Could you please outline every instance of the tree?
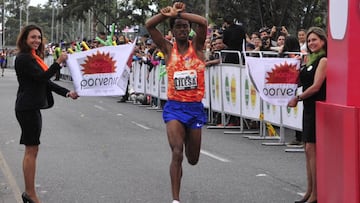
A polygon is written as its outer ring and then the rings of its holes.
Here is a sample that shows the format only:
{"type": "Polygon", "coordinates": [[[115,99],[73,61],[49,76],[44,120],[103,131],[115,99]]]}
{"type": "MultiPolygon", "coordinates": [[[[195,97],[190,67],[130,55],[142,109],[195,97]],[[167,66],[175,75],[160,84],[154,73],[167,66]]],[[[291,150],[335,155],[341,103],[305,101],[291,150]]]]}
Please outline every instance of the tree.
{"type": "Polygon", "coordinates": [[[121,30],[127,26],[143,24],[148,16],[154,13],[154,9],[150,7],[153,3],[156,8],[157,3],[150,0],[145,0],[123,1],[118,2],[115,0],[94,0],[94,4],[89,3],[89,0],[78,0],[70,1],[62,0],[63,2],[66,1],[67,7],[60,15],[64,16],[67,19],[86,20],[89,13],[91,13],[93,17],[93,33],[102,30],[110,32],[109,27],[110,24],[114,23],[119,30],[121,30]]]}
{"type": "MultiPolygon", "coordinates": [[[[173,4],[174,0],[134,0],[130,1],[118,0],[52,0],[53,4],[49,1],[46,5],[28,8],[29,14],[29,23],[35,23],[43,28],[44,36],[49,39],[51,35],[51,29],[60,35],[58,39],[66,39],[66,41],[76,40],[81,37],[80,33],[84,33],[83,35],[88,38],[94,38],[97,32],[102,31],[110,32],[110,26],[113,22],[116,26],[117,30],[121,30],[127,26],[140,25],[144,25],[147,18],[159,12],[159,9],[173,4]],[[51,27],[51,20],[43,20],[46,19],[52,19],[52,5],[54,5],[56,26],[51,27]],[[63,28],[63,32],[58,31],[60,23],[63,28]]],[[[232,16],[235,20],[244,24],[249,34],[260,29],[262,26],[279,26],[283,25],[287,27],[290,33],[295,34],[298,29],[303,28],[308,28],[312,26],[318,26],[326,28],[327,10],[327,0],[289,0],[285,1],[271,0],[210,0],[209,19],[209,23],[221,26],[225,16],[232,16]]],[[[5,37],[7,45],[15,45],[16,40],[20,27],[20,8],[22,8],[21,22],[22,26],[26,24],[26,0],[0,0],[0,3],[5,1],[5,19],[6,35],[5,37]]],[[[201,15],[205,15],[205,0],[182,0],[186,5],[187,11],[201,15]]],[[[158,28],[166,34],[169,28],[168,23],[163,22],[158,28]]]]}
{"type": "Polygon", "coordinates": [[[249,0],[215,0],[211,1],[210,10],[215,12],[211,12],[210,16],[213,22],[220,23],[223,16],[229,15],[246,25],[248,33],[253,32],[258,30],[262,27],[282,26],[283,25],[287,27],[291,33],[295,33],[299,28],[308,28],[311,26],[320,26],[324,28],[326,24],[325,20],[327,15],[327,0],[289,0],[285,1],[271,0],[255,0],[257,1],[249,0]],[[316,23],[314,19],[320,19],[321,23],[316,23]]]}
{"type": "Polygon", "coordinates": [[[27,8],[27,0],[16,0],[14,1],[5,1],[5,30],[5,44],[8,46],[15,46],[18,35],[20,31],[20,27],[26,26],[26,20],[27,12],[29,12],[28,18],[28,23],[38,24],[43,30],[45,39],[50,37],[50,26],[52,25],[42,19],[51,19],[51,12],[48,12],[46,8],[45,9],[38,7],[33,7],[31,6],[27,8]],[[30,15],[34,13],[37,15],[30,15]]]}

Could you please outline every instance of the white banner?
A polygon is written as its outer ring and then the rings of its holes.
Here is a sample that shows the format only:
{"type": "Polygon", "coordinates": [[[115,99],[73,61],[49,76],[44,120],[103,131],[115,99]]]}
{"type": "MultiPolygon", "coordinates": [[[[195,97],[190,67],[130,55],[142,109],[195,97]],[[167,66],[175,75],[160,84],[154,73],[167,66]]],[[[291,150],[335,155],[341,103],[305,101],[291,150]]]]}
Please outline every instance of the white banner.
{"type": "MultiPolygon", "coordinates": [[[[302,128],[302,124],[303,110],[303,102],[298,102],[297,106],[295,107],[282,107],[282,121],[283,125],[290,128],[300,130],[301,132],[302,128]]],[[[302,87],[299,87],[297,91],[298,91],[297,93],[298,95],[302,93],[302,87]]]]}
{"type": "Polygon", "coordinates": [[[257,120],[260,118],[261,106],[261,100],[259,95],[254,86],[250,80],[247,73],[246,72],[245,68],[241,68],[241,87],[240,85],[241,90],[241,94],[240,98],[241,104],[241,116],[247,118],[251,118],[257,120]]]}
{"type": "Polygon", "coordinates": [[[228,114],[238,116],[240,116],[241,112],[241,102],[240,95],[241,83],[240,76],[240,67],[223,64],[221,69],[222,73],[221,72],[222,80],[221,78],[222,86],[221,84],[222,89],[223,105],[223,111],[228,114]]]}
{"type": "Polygon", "coordinates": [[[145,93],[145,84],[147,69],[147,65],[145,64],[140,64],[139,61],[137,61],[133,63],[133,65],[132,72],[134,76],[134,89],[136,93],[145,93]]]}
{"type": "Polygon", "coordinates": [[[292,58],[264,58],[246,57],[246,67],[248,71],[249,76],[260,96],[263,100],[271,104],[276,105],[286,106],[289,100],[296,95],[297,83],[299,74],[300,64],[300,60],[292,58]]]}
{"type": "Polygon", "coordinates": [[[166,66],[160,64],[159,67],[159,82],[160,88],[159,86],[160,90],[159,90],[160,92],[160,99],[167,100],[167,94],[168,80],[168,76],[166,72],[166,66]]]}
{"type": "Polygon", "coordinates": [[[158,66],[154,66],[151,71],[149,77],[151,77],[151,88],[150,92],[153,97],[159,97],[159,68],[158,66]]]}
{"type": "Polygon", "coordinates": [[[205,82],[204,80],[205,86],[205,92],[204,96],[202,100],[202,102],[205,108],[210,108],[210,81],[209,83],[210,79],[209,80],[210,76],[210,71],[208,67],[206,67],[204,75],[205,75],[205,82]]]}
{"type": "Polygon", "coordinates": [[[223,112],[222,103],[221,76],[221,70],[222,66],[218,65],[216,65],[210,67],[210,87],[211,105],[211,109],[216,112],[223,112]]]}
{"type": "Polygon", "coordinates": [[[67,66],[70,70],[76,92],[81,96],[107,96],[124,95],[125,93],[130,73],[131,60],[132,60],[131,56],[135,43],[115,46],[106,46],[81,52],[77,52],[68,55],[67,66]]]}
{"type": "Polygon", "coordinates": [[[281,124],[281,106],[274,105],[264,101],[263,104],[263,112],[264,118],[263,116],[264,121],[271,122],[269,123],[274,124],[280,126],[281,124]]]}

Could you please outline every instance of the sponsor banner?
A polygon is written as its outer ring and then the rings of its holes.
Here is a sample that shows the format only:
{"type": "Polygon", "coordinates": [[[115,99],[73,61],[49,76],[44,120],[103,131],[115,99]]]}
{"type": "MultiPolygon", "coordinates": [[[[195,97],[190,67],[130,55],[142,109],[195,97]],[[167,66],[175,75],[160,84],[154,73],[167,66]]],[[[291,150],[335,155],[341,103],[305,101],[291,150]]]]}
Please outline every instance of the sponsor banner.
{"type": "Polygon", "coordinates": [[[142,64],[137,61],[133,63],[132,73],[134,76],[134,91],[137,93],[145,93],[145,82],[146,78],[147,66],[146,64],[142,64]]]}
{"type": "Polygon", "coordinates": [[[149,75],[150,79],[151,78],[150,82],[151,80],[151,87],[150,92],[153,97],[159,97],[159,68],[158,66],[154,66],[151,71],[149,75]]]}
{"type": "MultiPolygon", "coordinates": [[[[290,128],[295,129],[302,131],[302,126],[303,108],[303,102],[298,102],[297,106],[295,107],[289,107],[283,106],[282,109],[282,125],[290,128]]],[[[297,91],[297,94],[301,94],[302,92],[302,87],[299,87],[297,91]]]]}
{"type": "Polygon", "coordinates": [[[209,79],[210,71],[208,67],[206,67],[204,75],[205,76],[204,80],[205,78],[204,84],[205,82],[205,90],[204,99],[203,97],[202,102],[205,108],[210,108],[210,86],[209,79]]]}
{"type": "Polygon", "coordinates": [[[270,122],[272,124],[280,126],[282,124],[281,121],[281,106],[274,105],[267,102],[263,101],[263,109],[264,121],[270,122]]]}
{"type": "Polygon", "coordinates": [[[250,80],[245,68],[241,68],[241,98],[241,116],[245,117],[246,118],[251,118],[256,120],[260,120],[261,101],[260,97],[254,86],[250,80]]]}
{"type": "Polygon", "coordinates": [[[153,82],[152,83],[153,77],[153,71],[149,72],[148,70],[148,66],[147,68],[146,73],[145,87],[145,91],[147,95],[151,95],[152,84],[153,82]]]}
{"type": "Polygon", "coordinates": [[[292,58],[264,58],[246,57],[246,67],[248,70],[249,77],[256,89],[262,99],[267,102],[274,105],[287,106],[289,100],[296,95],[296,91],[297,87],[300,65],[300,60],[292,58]]]}
{"type": "Polygon", "coordinates": [[[221,72],[222,66],[218,65],[216,65],[210,67],[210,91],[211,109],[216,112],[222,112],[223,110],[222,106],[221,79],[221,72]]]}
{"type": "Polygon", "coordinates": [[[132,57],[132,53],[135,43],[115,46],[106,46],[81,52],[77,52],[68,55],[67,66],[70,70],[76,92],[81,96],[107,96],[124,95],[126,90],[127,85],[130,74],[130,70],[132,57]]]}
{"type": "Polygon", "coordinates": [[[66,77],[66,76],[70,76],[71,75],[70,71],[68,67],[65,66],[60,69],[60,74],[66,77]]]}
{"type": "MultiPolygon", "coordinates": [[[[167,93],[168,81],[168,77],[167,73],[163,73],[162,75],[159,71],[160,77],[159,75],[160,89],[160,99],[167,100],[167,93]]],[[[164,65],[163,68],[166,68],[164,65]]]]}
{"type": "Polygon", "coordinates": [[[237,116],[240,116],[241,111],[240,110],[241,106],[240,95],[241,82],[240,77],[240,67],[222,64],[222,75],[221,73],[222,78],[221,83],[222,81],[222,90],[223,111],[226,113],[237,116]]]}

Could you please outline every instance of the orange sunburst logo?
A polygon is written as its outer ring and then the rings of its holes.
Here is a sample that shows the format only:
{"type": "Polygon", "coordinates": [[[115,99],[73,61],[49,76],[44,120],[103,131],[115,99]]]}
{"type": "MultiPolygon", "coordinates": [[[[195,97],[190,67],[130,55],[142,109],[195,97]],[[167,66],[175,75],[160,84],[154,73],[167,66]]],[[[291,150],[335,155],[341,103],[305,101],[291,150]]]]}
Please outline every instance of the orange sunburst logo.
{"type": "Polygon", "coordinates": [[[114,73],[116,68],[115,65],[116,61],[114,61],[112,57],[111,58],[110,53],[104,53],[106,52],[101,53],[98,51],[97,50],[96,54],[90,55],[92,56],[87,56],[87,57],[84,64],[81,64],[82,68],[83,67],[82,71],[84,72],[84,75],[87,74],[110,73],[114,73]]]}
{"type": "Polygon", "coordinates": [[[296,84],[298,80],[299,72],[296,67],[296,64],[288,64],[286,61],[284,64],[276,65],[275,66],[271,71],[272,72],[267,72],[268,77],[267,75],[266,80],[268,81],[265,83],[270,84],[277,83],[288,84],[296,84]]]}

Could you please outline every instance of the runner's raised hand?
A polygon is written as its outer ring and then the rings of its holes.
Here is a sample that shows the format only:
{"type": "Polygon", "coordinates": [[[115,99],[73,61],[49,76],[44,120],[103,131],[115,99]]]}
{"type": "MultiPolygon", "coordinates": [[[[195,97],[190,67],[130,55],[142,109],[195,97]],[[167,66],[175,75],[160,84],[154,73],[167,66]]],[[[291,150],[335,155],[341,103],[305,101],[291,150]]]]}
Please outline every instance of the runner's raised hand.
{"type": "Polygon", "coordinates": [[[169,7],[166,7],[160,10],[161,14],[168,17],[173,17],[177,15],[177,13],[172,7],[168,6],[169,7]]]}
{"type": "Polygon", "coordinates": [[[175,2],[173,6],[173,8],[176,12],[176,13],[185,11],[185,9],[186,5],[184,3],[180,2],[175,2]]]}

